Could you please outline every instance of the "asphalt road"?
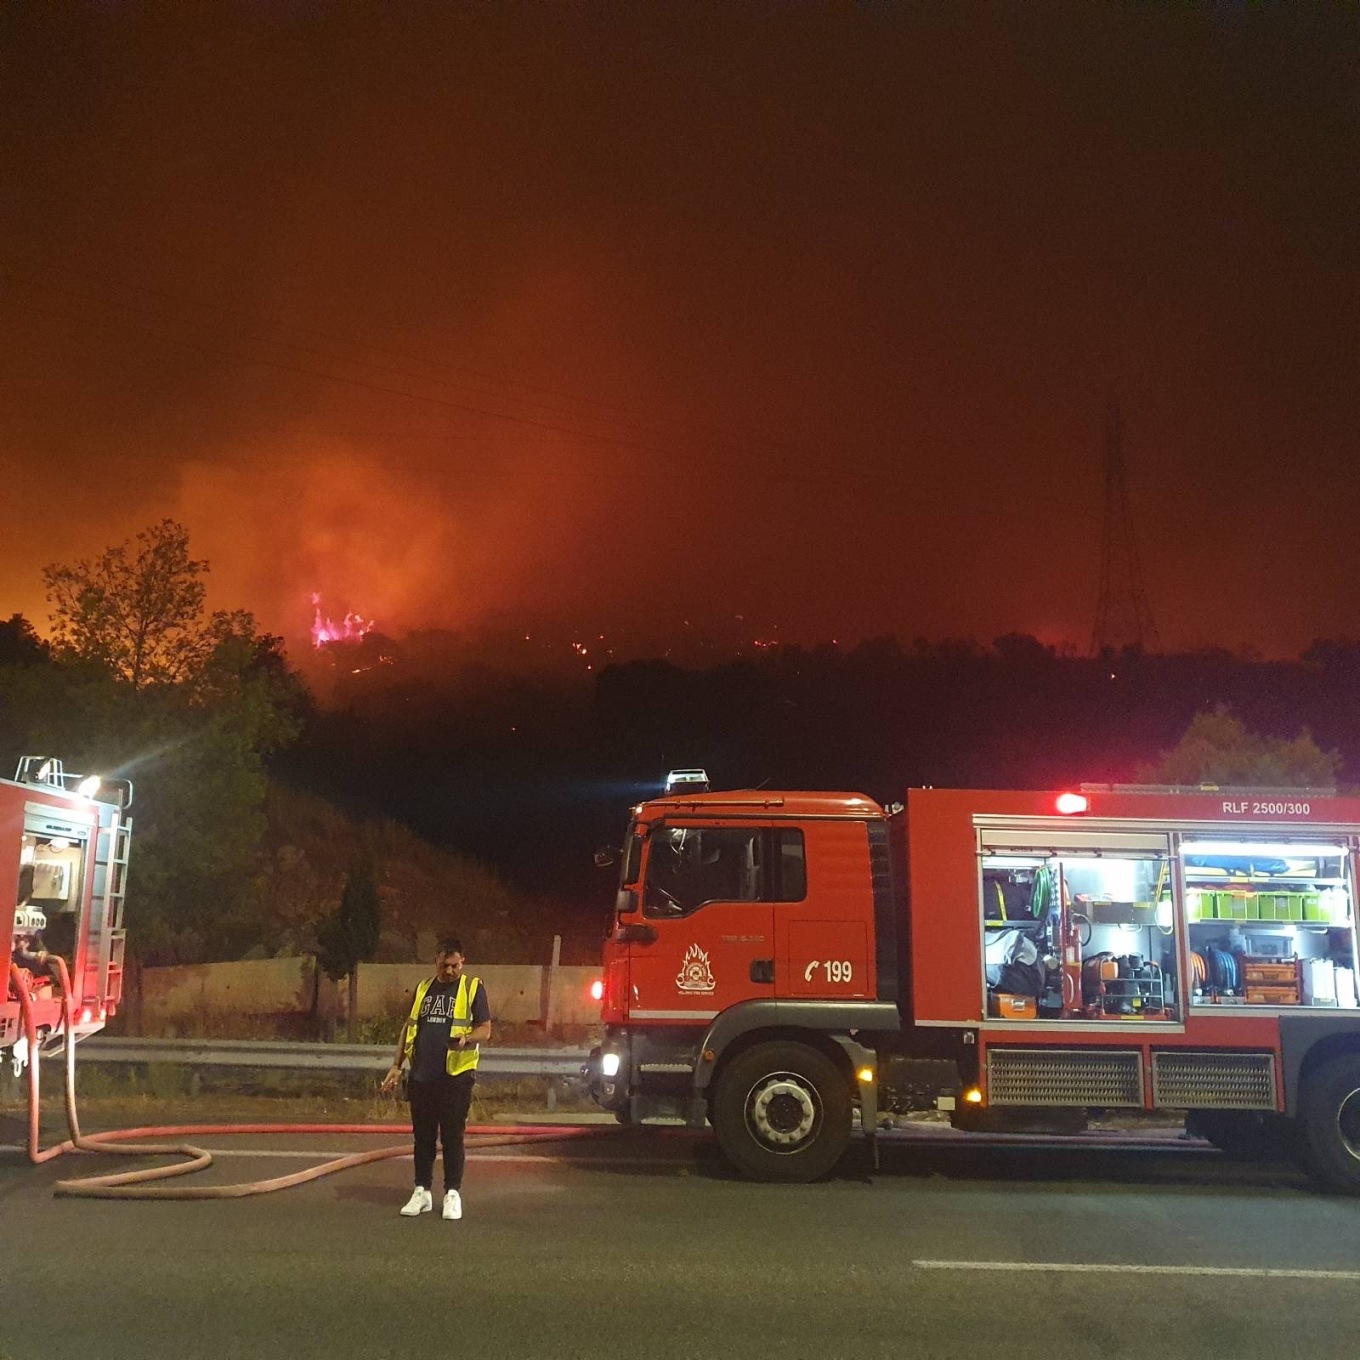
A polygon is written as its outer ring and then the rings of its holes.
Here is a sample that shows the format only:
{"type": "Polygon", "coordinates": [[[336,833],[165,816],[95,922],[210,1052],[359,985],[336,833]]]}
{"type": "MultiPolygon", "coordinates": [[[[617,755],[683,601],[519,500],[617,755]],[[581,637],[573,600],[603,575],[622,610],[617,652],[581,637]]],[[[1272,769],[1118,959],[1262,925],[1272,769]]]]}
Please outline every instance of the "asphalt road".
{"type": "MultiPolygon", "coordinates": [[[[1186,1357],[1353,1357],[1360,1341],[1360,1202],[1323,1198],[1287,1169],[1236,1167],[1208,1150],[892,1144],[872,1180],[850,1164],[831,1182],[805,1187],[756,1186],[729,1178],[708,1142],[683,1134],[612,1131],[574,1144],[490,1149],[470,1161],[461,1223],[396,1215],[409,1190],[410,1162],[382,1162],[270,1197],[199,1203],[130,1203],[53,1199],[52,1181],[96,1169],[89,1157],[32,1168],[15,1153],[0,1153],[0,1354],[8,1360],[206,1360],[218,1357],[525,1357],[901,1357],[1038,1360],[1186,1357]]],[[[238,1181],[297,1170],[311,1153],[372,1146],[372,1139],[201,1138],[223,1154],[204,1180],[238,1181]]],[[[99,1157],[98,1171],[132,1163],[99,1157]]]]}

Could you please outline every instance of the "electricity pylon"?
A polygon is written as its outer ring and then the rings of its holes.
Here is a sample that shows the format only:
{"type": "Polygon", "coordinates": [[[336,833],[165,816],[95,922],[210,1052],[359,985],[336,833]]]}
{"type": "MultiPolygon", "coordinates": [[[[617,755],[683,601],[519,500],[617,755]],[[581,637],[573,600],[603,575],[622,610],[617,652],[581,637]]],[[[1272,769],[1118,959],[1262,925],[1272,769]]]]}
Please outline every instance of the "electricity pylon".
{"type": "Polygon", "coordinates": [[[1099,592],[1091,644],[1093,654],[1131,644],[1141,649],[1156,649],[1159,641],[1145,589],[1128,498],[1123,448],[1123,422],[1118,403],[1112,398],[1106,407],[1106,435],[1104,461],[1104,512],[1101,554],[1099,592]]]}

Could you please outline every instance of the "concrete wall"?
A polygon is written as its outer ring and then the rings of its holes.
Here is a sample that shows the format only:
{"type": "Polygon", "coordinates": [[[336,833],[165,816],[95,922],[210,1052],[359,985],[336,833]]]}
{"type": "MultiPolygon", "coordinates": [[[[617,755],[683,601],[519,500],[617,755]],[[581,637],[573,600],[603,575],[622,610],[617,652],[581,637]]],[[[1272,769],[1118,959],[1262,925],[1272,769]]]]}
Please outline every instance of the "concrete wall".
{"type": "MultiPolygon", "coordinates": [[[[506,1023],[542,1022],[545,1009],[545,968],[531,965],[478,965],[472,972],[481,979],[492,1005],[494,1018],[506,1023]]],[[[358,1008],[361,1017],[393,1013],[406,1006],[417,983],[433,973],[430,964],[366,964],[360,966],[358,1008]]],[[[591,1023],[559,1014],[552,1023],[591,1023]]],[[[565,994],[571,985],[559,976],[570,970],[558,969],[560,986],[557,990],[565,994]]],[[[590,978],[586,978],[580,989],[588,990],[590,978]]],[[[574,969],[570,972],[585,972],[593,974],[592,970],[574,969]]],[[[594,1019],[598,1020],[598,1006],[596,1002],[594,1019]]]]}
{"type": "Polygon", "coordinates": [[[309,956],[163,968],[145,968],[141,974],[143,1023],[162,1018],[178,1017],[206,1011],[233,1011],[246,1014],[306,1013],[312,1009],[314,962],[309,956]]]}
{"type": "MultiPolygon", "coordinates": [[[[234,962],[142,970],[142,1023],[145,1028],[203,1013],[230,1012],[240,1015],[308,1014],[313,1009],[314,960],[302,958],[234,962]]],[[[504,1023],[546,1023],[551,1026],[599,1024],[599,1003],[589,996],[590,983],[600,974],[598,969],[579,967],[548,968],[535,965],[479,965],[473,970],[486,987],[495,1020],[504,1023]]],[[[408,1003],[415,985],[433,972],[429,964],[364,964],[359,967],[358,1010],[361,1019],[399,1012],[408,1003]]],[[[344,1013],[348,990],[344,982],[334,989],[339,1013],[344,1013]]],[[[330,983],[322,977],[323,996],[330,983]]]]}

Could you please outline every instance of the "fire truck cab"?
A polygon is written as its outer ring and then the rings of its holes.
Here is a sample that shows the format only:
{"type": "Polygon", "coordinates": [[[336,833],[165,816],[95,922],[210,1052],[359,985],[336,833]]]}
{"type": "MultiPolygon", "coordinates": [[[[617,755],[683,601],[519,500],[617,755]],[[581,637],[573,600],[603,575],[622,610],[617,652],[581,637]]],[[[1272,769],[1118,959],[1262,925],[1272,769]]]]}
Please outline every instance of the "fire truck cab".
{"type": "Polygon", "coordinates": [[[913,790],[891,810],[855,793],[755,792],[681,794],[636,806],[628,832],[613,923],[604,948],[603,1041],[587,1068],[596,1098],[625,1122],[679,1116],[695,1126],[711,1121],[725,1154],[747,1175],[804,1181],[829,1172],[846,1149],[856,1114],[871,1140],[881,1113],[937,1108],[966,1128],[1006,1111],[1185,1110],[1191,1128],[1230,1152],[1265,1143],[1288,1149],[1326,1187],[1360,1194],[1360,1018],[1355,902],[1360,800],[1255,791],[1161,791],[1102,786],[1075,792],[913,790]]]}
{"type": "Polygon", "coordinates": [[[69,1001],[72,1033],[77,1041],[101,1029],[121,1001],[125,936],[122,921],[131,821],[127,813],[131,800],[131,784],[67,774],[56,759],[29,757],[20,761],[14,781],[0,780],[0,933],[8,927],[11,949],[6,991],[0,1007],[0,1048],[20,1066],[28,1059],[18,989],[23,986],[31,1002],[39,1043],[60,1041],[62,1006],[58,971],[44,955],[58,955],[66,961],[72,992],[69,1001]]]}

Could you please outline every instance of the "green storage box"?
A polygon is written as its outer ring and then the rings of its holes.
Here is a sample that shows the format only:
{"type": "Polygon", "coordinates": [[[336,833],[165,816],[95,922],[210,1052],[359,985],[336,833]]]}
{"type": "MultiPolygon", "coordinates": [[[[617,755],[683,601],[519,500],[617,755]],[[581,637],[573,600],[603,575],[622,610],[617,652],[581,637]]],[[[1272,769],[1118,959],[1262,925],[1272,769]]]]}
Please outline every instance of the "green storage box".
{"type": "Polygon", "coordinates": [[[1287,914],[1284,919],[1293,922],[1300,922],[1305,919],[1304,908],[1304,893],[1292,892],[1283,895],[1287,914]]]}
{"type": "Polygon", "coordinates": [[[1323,921],[1327,919],[1323,913],[1320,894],[1315,892],[1302,894],[1303,906],[1303,920],[1314,922],[1323,921]]]}

